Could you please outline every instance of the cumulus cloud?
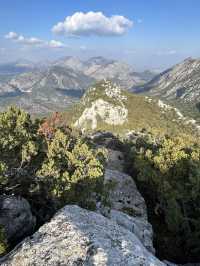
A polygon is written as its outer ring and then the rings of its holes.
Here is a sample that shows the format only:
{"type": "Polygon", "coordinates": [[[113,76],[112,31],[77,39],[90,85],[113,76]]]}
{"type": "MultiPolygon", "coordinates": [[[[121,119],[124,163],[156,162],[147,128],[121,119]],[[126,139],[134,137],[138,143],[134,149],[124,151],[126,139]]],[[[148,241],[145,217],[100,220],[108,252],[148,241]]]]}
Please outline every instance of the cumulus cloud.
{"type": "Polygon", "coordinates": [[[4,38],[12,40],[19,43],[26,45],[35,46],[47,47],[54,48],[63,48],[65,46],[62,42],[54,40],[49,41],[49,42],[39,39],[40,38],[30,37],[29,38],[22,36],[24,35],[20,35],[15,32],[10,32],[4,36],[6,37],[4,38]]]}
{"type": "Polygon", "coordinates": [[[105,16],[102,12],[93,12],[91,11],[87,13],[79,12],[75,13],[71,16],[66,17],[64,21],[56,24],[52,29],[53,33],[58,34],[76,36],[89,36],[93,35],[102,36],[117,36],[125,34],[133,25],[132,21],[123,16],[118,15],[114,15],[110,17],[105,16]]]}

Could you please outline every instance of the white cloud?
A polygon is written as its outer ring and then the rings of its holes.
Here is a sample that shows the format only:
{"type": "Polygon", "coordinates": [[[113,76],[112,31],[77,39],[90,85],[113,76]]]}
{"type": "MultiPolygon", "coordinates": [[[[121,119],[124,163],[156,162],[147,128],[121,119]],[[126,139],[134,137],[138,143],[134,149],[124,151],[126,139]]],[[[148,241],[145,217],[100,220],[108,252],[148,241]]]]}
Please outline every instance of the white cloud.
{"type": "Polygon", "coordinates": [[[44,43],[43,41],[37,38],[32,37],[28,38],[23,37],[25,36],[20,35],[17,39],[17,41],[23,44],[28,45],[39,45],[44,43]]]}
{"type": "Polygon", "coordinates": [[[51,40],[48,44],[49,47],[54,48],[63,48],[64,46],[64,44],[62,42],[54,40],[51,40]]]}
{"type": "Polygon", "coordinates": [[[9,33],[5,35],[6,40],[7,39],[11,39],[16,40],[18,38],[18,34],[14,32],[9,32],[9,33]]]}
{"type": "Polygon", "coordinates": [[[79,12],[75,13],[71,16],[66,17],[64,21],[56,24],[52,29],[53,33],[58,34],[64,34],[73,36],[89,36],[93,35],[102,36],[113,36],[122,35],[126,33],[133,25],[132,21],[123,16],[115,15],[110,17],[106,17],[102,12],[93,12],[91,11],[87,13],[79,12]]]}
{"type": "Polygon", "coordinates": [[[6,37],[4,38],[8,39],[21,43],[27,45],[36,45],[43,44],[44,42],[44,41],[34,37],[26,38],[22,35],[20,35],[15,32],[10,32],[4,36],[6,37]]]}
{"type": "Polygon", "coordinates": [[[42,40],[38,38],[32,37],[27,38],[22,35],[20,35],[15,32],[10,32],[4,36],[6,37],[4,38],[9,39],[22,44],[24,45],[35,46],[45,47],[56,48],[61,48],[65,47],[65,46],[62,42],[54,40],[49,41],[49,42],[42,40]]]}

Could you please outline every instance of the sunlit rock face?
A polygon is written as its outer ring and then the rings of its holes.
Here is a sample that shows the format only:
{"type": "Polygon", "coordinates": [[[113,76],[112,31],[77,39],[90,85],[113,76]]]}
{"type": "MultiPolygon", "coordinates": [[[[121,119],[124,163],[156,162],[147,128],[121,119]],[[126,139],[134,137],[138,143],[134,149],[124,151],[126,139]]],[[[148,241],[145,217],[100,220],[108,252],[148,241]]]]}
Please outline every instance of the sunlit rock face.
{"type": "Polygon", "coordinates": [[[123,95],[122,91],[119,86],[107,80],[103,80],[105,81],[101,83],[101,89],[99,95],[99,88],[93,87],[90,88],[85,96],[82,101],[83,105],[85,108],[82,113],[79,119],[75,122],[75,126],[81,128],[87,128],[96,129],[99,123],[103,122],[109,125],[123,125],[127,120],[128,114],[128,110],[126,107],[125,103],[127,99],[125,95],[123,95]]]}
{"type": "Polygon", "coordinates": [[[14,251],[9,256],[2,264],[5,266],[23,266],[34,265],[38,266],[69,265],[82,265],[89,266],[93,265],[100,266],[114,266],[119,265],[136,266],[140,265],[149,266],[162,266],[167,265],[160,261],[151,253],[146,249],[136,235],[118,224],[116,222],[104,217],[100,214],[79,208],[81,207],[69,205],[58,212],[50,222],[44,225],[31,237],[27,239],[14,251]]]}
{"type": "Polygon", "coordinates": [[[96,129],[97,127],[99,117],[102,120],[107,124],[112,125],[121,125],[125,122],[127,117],[128,111],[126,108],[119,106],[115,106],[107,102],[102,99],[99,99],[94,102],[93,102],[91,107],[85,109],[80,118],[76,121],[75,126],[80,127],[84,126],[85,122],[87,123],[87,122],[91,124],[91,129],[96,129]]]}

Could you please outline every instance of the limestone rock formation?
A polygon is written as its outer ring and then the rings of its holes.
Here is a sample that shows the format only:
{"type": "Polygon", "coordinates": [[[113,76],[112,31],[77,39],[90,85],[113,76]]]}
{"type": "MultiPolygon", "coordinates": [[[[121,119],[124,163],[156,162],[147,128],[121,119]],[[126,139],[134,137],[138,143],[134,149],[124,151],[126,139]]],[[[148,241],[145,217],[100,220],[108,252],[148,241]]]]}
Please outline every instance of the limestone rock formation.
{"type": "Polygon", "coordinates": [[[119,225],[123,227],[133,233],[139,238],[142,243],[150,252],[154,254],[155,252],[152,241],[153,241],[153,232],[152,227],[148,221],[147,220],[140,217],[135,217],[128,215],[125,213],[115,210],[111,210],[110,213],[109,218],[114,221],[119,225]]]}
{"type": "Polygon", "coordinates": [[[97,213],[88,211],[76,206],[69,205],[60,210],[49,223],[44,225],[31,237],[26,239],[20,246],[1,261],[1,266],[29,266],[27,265],[44,266],[67,265],[104,266],[108,265],[111,266],[140,266],[162,266],[167,265],[160,261],[151,253],[146,249],[136,235],[128,230],[120,226],[115,222],[97,213]]]}
{"type": "Polygon", "coordinates": [[[143,244],[150,252],[155,253],[155,250],[153,246],[153,232],[152,227],[147,218],[147,213],[145,201],[137,189],[135,183],[131,177],[121,172],[116,170],[106,169],[105,176],[105,184],[109,185],[110,187],[108,196],[108,200],[110,204],[110,208],[100,204],[97,204],[97,210],[102,214],[108,218],[114,221],[119,225],[132,232],[138,237],[143,244]]]}
{"type": "Polygon", "coordinates": [[[137,188],[132,178],[128,175],[124,173],[114,170],[107,169],[105,173],[105,183],[110,183],[112,184],[112,188],[110,191],[109,196],[109,200],[111,204],[111,208],[119,211],[126,212],[131,215],[133,216],[137,216],[142,217],[145,219],[147,218],[146,206],[145,202],[143,198],[137,189],[137,188]]]}
{"type": "Polygon", "coordinates": [[[97,128],[98,119],[100,116],[100,119],[104,121],[106,124],[115,125],[122,125],[127,119],[128,111],[125,107],[121,106],[116,106],[103,100],[104,99],[98,99],[92,103],[91,107],[85,109],[80,118],[76,121],[75,126],[78,127],[83,127],[89,120],[91,124],[91,129],[93,129],[93,130],[97,128]]]}

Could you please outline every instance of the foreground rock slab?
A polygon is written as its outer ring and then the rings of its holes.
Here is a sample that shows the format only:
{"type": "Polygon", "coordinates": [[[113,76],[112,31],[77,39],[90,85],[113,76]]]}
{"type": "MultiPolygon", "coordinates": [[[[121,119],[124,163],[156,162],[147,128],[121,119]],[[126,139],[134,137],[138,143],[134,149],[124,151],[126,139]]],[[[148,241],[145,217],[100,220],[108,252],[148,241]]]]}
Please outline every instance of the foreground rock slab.
{"type": "Polygon", "coordinates": [[[148,252],[136,235],[133,233],[120,226],[115,222],[105,217],[100,214],[79,208],[81,207],[69,205],[60,210],[49,223],[44,225],[31,237],[26,239],[19,247],[9,254],[4,262],[0,261],[2,266],[28,266],[32,265],[39,266],[71,265],[100,266],[140,266],[164,266],[166,264],[158,260],[152,253],[148,252]]]}

